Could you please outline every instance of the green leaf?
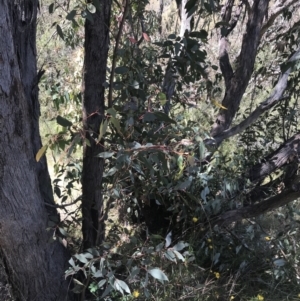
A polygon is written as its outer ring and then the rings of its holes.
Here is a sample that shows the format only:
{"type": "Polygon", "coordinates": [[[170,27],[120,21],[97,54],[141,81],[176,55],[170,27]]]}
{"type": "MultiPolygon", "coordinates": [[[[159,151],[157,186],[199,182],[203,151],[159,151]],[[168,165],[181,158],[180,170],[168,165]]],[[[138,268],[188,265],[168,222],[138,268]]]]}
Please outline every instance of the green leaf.
{"type": "Polygon", "coordinates": [[[94,24],[94,20],[92,14],[91,15],[90,11],[86,10],[86,19],[87,19],[93,24],[94,24]]]}
{"type": "Polygon", "coordinates": [[[143,121],[146,122],[152,122],[156,120],[156,118],[154,114],[155,113],[148,112],[144,114],[143,121]]]}
{"type": "Polygon", "coordinates": [[[98,288],[100,288],[108,281],[105,279],[101,279],[103,280],[100,280],[98,284],[98,288]]]}
{"type": "Polygon", "coordinates": [[[56,119],[57,123],[62,126],[65,127],[73,126],[71,125],[74,124],[65,118],[59,115],[58,115],[56,119]]]}
{"type": "Polygon", "coordinates": [[[103,175],[103,177],[108,177],[114,175],[112,174],[116,174],[115,173],[118,169],[115,167],[111,168],[108,172],[104,172],[103,175]]]}
{"type": "Polygon", "coordinates": [[[96,8],[93,4],[89,3],[88,2],[87,7],[88,11],[92,14],[94,14],[96,12],[96,8]]]}
{"type": "Polygon", "coordinates": [[[187,1],[187,2],[185,6],[185,9],[188,11],[193,7],[195,6],[198,0],[191,0],[187,1]]]}
{"type": "Polygon", "coordinates": [[[168,39],[176,39],[176,35],[174,34],[170,34],[168,37],[168,39]]]}
{"type": "Polygon", "coordinates": [[[183,262],[185,262],[185,259],[182,254],[175,250],[173,250],[173,251],[177,258],[183,262]]]}
{"type": "Polygon", "coordinates": [[[183,250],[185,247],[189,246],[189,244],[182,241],[179,241],[173,248],[174,250],[179,251],[183,250]]]}
{"type": "Polygon", "coordinates": [[[131,292],[128,286],[124,281],[117,279],[116,279],[114,283],[115,288],[123,294],[123,291],[127,292],[125,293],[131,294],[131,292]]]}
{"type": "Polygon", "coordinates": [[[167,259],[173,262],[176,262],[176,257],[173,251],[171,250],[167,250],[167,251],[164,255],[167,259]]]}
{"type": "Polygon", "coordinates": [[[132,87],[135,89],[139,89],[139,81],[138,83],[135,79],[132,84],[132,87]]]}
{"type": "Polygon", "coordinates": [[[67,20],[73,20],[76,15],[77,11],[76,13],[76,10],[72,10],[66,17],[67,20]]]}
{"type": "Polygon", "coordinates": [[[67,157],[70,157],[75,147],[81,140],[81,136],[80,134],[76,134],[76,135],[73,139],[69,148],[68,149],[67,153],[67,157]]]}
{"type": "Polygon", "coordinates": [[[57,24],[56,27],[57,34],[59,35],[62,40],[64,40],[64,35],[62,30],[60,26],[57,24]]]}
{"type": "Polygon", "coordinates": [[[84,140],[86,145],[90,147],[91,147],[91,143],[90,143],[89,139],[85,138],[84,140]]]}
{"type": "Polygon", "coordinates": [[[113,287],[110,285],[109,284],[101,296],[100,299],[103,299],[105,297],[112,291],[113,287]]]}
{"type": "Polygon", "coordinates": [[[101,140],[105,134],[107,130],[108,125],[108,121],[107,119],[103,121],[102,120],[99,131],[98,141],[102,141],[101,140]]]}
{"type": "Polygon", "coordinates": [[[133,267],[131,272],[130,275],[131,280],[132,279],[139,274],[140,270],[141,269],[137,267],[133,267]]]}
{"type": "Polygon", "coordinates": [[[72,257],[71,258],[69,261],[69,264],[73,267],[75,267],[75,263],[72,257]]]}
{"type": "Polygon", "coordinates": [[[120,120],[114,117],[111,117],[110,120],[113,125],[119,134],[122,135],[120,123],[120,120]]]}
{"type": "Polygon", "coordinates": [[[48,10],[49,8],[49,14],[52,14],[54,11],[54,3],[52,3],[50,4],[48,10]]]}
{"type": "Polygon", "coordinates": [[[48,147],[48,145],[45,145],[41,148],[40,148],[36,155],[36,161],[39,162],[41,158],[45,153],[48,147]]]}
{"type": "Polygon", "coordinates": [[[158,96],[160,103],[162,106],[166,104],[167,101],[166,94],[161,92],[158,94],[158,96]]]}
{"type": "Polygon", "coordinates": [[[115,73],[118,74],[125,74],[130,70],[128,68],[124,66],[120,66],[120,67],[115,68],[115,73]]]}
{"type": "Polygon", "coordinates": [[[162,282],[165,281],[169,281],[167,276],[158,268],[152,268],[154,269],[149,269],[147,272],[154,278],[162,282]]]}
{"type": "Polygon", "coordinates": [[[93,3],[97,10],[100,11],[101,9],[100,1],[98,0],[93,0],[93,3]]]}
{"type": "Polygon", "coordinates": [[[88,263],[88,261],[84,255],[82,254],[77,254],[75,255],[74,255],[76,259],[77,259],[81,262],[85,264],[86,263],[88,263]]]}
{"type": "Polygon", "coordinates": [[[95,157],[103,158],[106,159],[111,157],[116,153],[112,152],[103,152],[99,154],[95,157]]]}
{"type": "Polygon", "coordinates": [[[280,267],[285,265],[286,264],[286,260],[281,258],[282,259],[277,259],[273,261],[274,265],[280,267]]]}
{"type": "Polygon", "coordinates": [[[289,68],[293,68],[297,62],[298,61],[294,61],[290,62],[287,62],[283,63],[280,67],[282,73],[286,72],[289,68]]]}
{"type": "Polygon", "coordinates": [[[92,14],[86,9],[82,11],[81,14],[82,17],[88,20],[89,20],[93,25],[94,21],[92,14]]]}
{"type": "Polygon", "coordinates": [[[167,235],[165,239],[165,248],[168,248],[170,245],[172,241],[172,231],[170,231],[167,235]]]}
{"type": "Polygon", "coordinates": [[[107,109],[107,113],[116,118],[116,114],[117,114],[116,110],[112,108],[108,108],[110,109],[107,109]]]}
{"type": "Polygon", "coordinates": [[[184,181],[177,184],[174,188],[174,190],[186,190],[191,185],[192,181],[191,179],[188,179],[184,181]]]}
{"type": "Polygon", "coordinates": [[[176,121],[175,121],[169,117],[164,113],[160,112],[157,112],[153,113],[156,117],[158,120],[168,122],[175,124],[176,124],[176,121]]]}
{"type": "Polygon", "coordinates": [[[64,236],[68,236],[67,232],[62,228],[60,226],[59,229],[60,233],[64,236]]]}
{"type": "Polygon", "coordinates": [[[206,40],[208,36],[208,35],[207,31],[203,30],[199,30],[201,31],[194,31],[190,33],[190,37],[194,37],[202,40],[206,40]]]}

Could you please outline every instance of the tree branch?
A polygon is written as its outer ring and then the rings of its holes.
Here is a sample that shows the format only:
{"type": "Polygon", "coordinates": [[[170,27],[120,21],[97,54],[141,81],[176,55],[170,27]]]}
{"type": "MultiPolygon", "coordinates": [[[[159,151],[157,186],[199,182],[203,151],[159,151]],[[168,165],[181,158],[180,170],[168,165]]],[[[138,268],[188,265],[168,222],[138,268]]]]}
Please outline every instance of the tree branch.
{"type": "MultiPolygon", "coordinates": [[[[214,137],[215,143],[217,146],[221,144],[223,140],[233,136],[243,131],[248,127],[254,123],[264,112],[268,110],[274,106],[280,101],[285,98],[282,97],[285,90],[287,86],[288,78],[292,70],[291,66],[290,68],[281,74],[280,77],[270,96],[264,101],[245,119],[239,124],[219,134],[214,137]]],[[[300,47],[292,56],[287,62],[287,64],[295,61],[300,58],[300,47]]]]}
{"type": "Polygon", "coordinates": [[[261,32],[261,37],[265,34],[268,29],[269,28],[271,27],[276,19],[285,9],[294,4],[298,2],[298,3],[297,7],[300,4],[298,0],[285,0],[283,1],[278,1],[280,2],[276,4],[274,9],[272,10],[271,14],[266,22],[263,26],[261,32]]]}
{"type": "Polygon", "coordinates": [[[279,168],[291,162],[299,157],[300,153],[300,133],[298,133],[292,137],[284,144],[277,150],[265,158],[262,163],[257,164],[252,167],[248,173],[251,181],[256,181],[260,180],[274,171],[279,168]]]}
{"type": "Polygon", "coordinates": [[[211,226],[219,225],[220,226],[224,226],[237,221],[248,218],[252,218],[270,211],[285,205],[295,200],[300,197],[300,183],[295,183],[281,193],[277,195],[259,203],[249,206],[244,207],[237,209],[228,211],[215,218],[211,223],[211,226]]]}
{"type": "Polygon", "coordinates": [[[260,37],[261,29],[264,17],[268,8],[268,1],[254,0],[254,1],[248,21],[246,31],[243,38],[241,53],[238,62],[238,67],[233,77],[231,78],[230,83],[226,89],[224,98],[221,105],[227,109],[220,109],[217,119],[212,128],[211,133],[212,137],[216,136],[225,130],[228,129],[239,107],[243,95],[247,87],[252,74],[258,46],[260,42],[260,37]]]}

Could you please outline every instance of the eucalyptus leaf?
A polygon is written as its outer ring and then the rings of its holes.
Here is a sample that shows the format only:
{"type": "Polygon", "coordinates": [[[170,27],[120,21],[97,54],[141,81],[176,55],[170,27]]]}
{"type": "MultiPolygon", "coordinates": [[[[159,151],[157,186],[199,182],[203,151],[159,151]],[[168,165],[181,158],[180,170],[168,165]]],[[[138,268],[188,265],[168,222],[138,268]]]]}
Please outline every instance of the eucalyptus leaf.
{"type": "Polygon", "coordinates": [[[161,269],[157,268],[151,268],[153,269],[148,269],[147,272],[154,278],[161,281],[161,282],[165,281],[169,281],[167,276],[165,275],[161,269]]]}

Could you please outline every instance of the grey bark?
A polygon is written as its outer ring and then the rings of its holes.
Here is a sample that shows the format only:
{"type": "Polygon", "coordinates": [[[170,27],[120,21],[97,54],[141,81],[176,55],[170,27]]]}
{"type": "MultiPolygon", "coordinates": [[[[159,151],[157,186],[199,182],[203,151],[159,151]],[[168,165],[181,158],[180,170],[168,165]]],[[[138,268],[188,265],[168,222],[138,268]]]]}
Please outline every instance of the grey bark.
{"type": "MultiPolygon", "coordinates": [[[[38,118],[39,112],[36,76],[36,49],[35,40],[37,1],[27,1],[0,1],[0,203],[0,247],[6,269],[17,300],[68,300],[68,285],[64,278],[68,255],[64,247],[57,242],[51,244],[49,240],[53,233],[46,231],[48,219],[48,214],[44,205],[44,200],[53,200],[49,176],[47,170],[46,162],[36,163],[35,155],[41,144],[38,128],[38,118]]],[[[55,215],[55,211],[50,213],[55,215]]]]}
{"type": "Polygon", "coordinates": [[[82,182],[82,216],[83,248],[88,248],[93,247],[99,243],[104,236],[103,205],[101,185],[103,170],[103,160],[95,156],[103,151],[102,142],[95,140],[98,138],[100,126],[104,116],[104,97],[105,89],[103,85],[106,80],[106,68],[109,44],[109,30],[111,6],[111,0],[106,0],[101,2],[101,10],[93,14],[93,22],[86,20],[85,25],[85,51],[83,73],[83,123],[85,134],[85,138],[88,139],[90,146],[84,145],[82,182]]]}

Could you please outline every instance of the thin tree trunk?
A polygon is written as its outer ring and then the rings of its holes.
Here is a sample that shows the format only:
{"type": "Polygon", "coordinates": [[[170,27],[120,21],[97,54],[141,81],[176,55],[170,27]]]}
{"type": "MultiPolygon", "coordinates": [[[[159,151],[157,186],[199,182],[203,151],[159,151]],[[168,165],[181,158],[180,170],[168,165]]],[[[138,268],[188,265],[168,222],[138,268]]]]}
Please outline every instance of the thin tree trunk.
{"type": "Polygon", "coordinates": [[[68,300],[68,287],[64,277],[68,256],[64,247],[57,242],[52,243],[48,242],[53,233],[46,231],[48,224],[48,216],[44,203],[45,197],[48,201],[53,199],[46,161],[38,164],[35,160],[35,155],[41,144],[38,128],[38,109],[36,66],[36,23],[37,1],[0,1],[0,8],[0,199],[1,203],[0,216],[0,246],[3,259],[14,294],[17,300],[68,300]]]}
{"type": "Polygon", "coordinates": [[[85,249],[96,245],[101,242],[104,236],[103,205],[101,185],[103,170],[103,160],[95,156],[103,151],[103,147],[100,141],[94,141],[98,138],[100,126],[104,115],[104,103],[105,89],[103,85],[106,80],[106,71],[109,43],[109,31],[111,4],[111,0],[106,0],[101,2],[101,10],[93,14],[93,22],[86,20],[85,27],[85,52],[83,72],[83,122],[85,134],[85,138],[90,142],[84,146],[82,185],[82,214],[83,220],[82,224],[83,240],[83,248],[85,249]]]}
{"type": "MultiPolygon", "coordinates": [[[[164,107],[164,112],[168,115],[171,109],[171,99],[174,93],[176,84],[176,74],[177,72],[175,67],[173,66],[172,57],[169,60],[168,65],[165,72],[164,80],[162,86],[163,93],[167,96],[166,97],[167,101],[164,107]]],[[[190,33],[191,27],[191,22],[193,15],[192,13],[189,17],[188,14],[185,8],[186,4],[189,1],[185,0],[181,0],[183,1],[176,1],[177,3],[177,7],[178,9],[181,22],[180,25],[180,37],[183,37],[186,31],[190,33]]]]}

